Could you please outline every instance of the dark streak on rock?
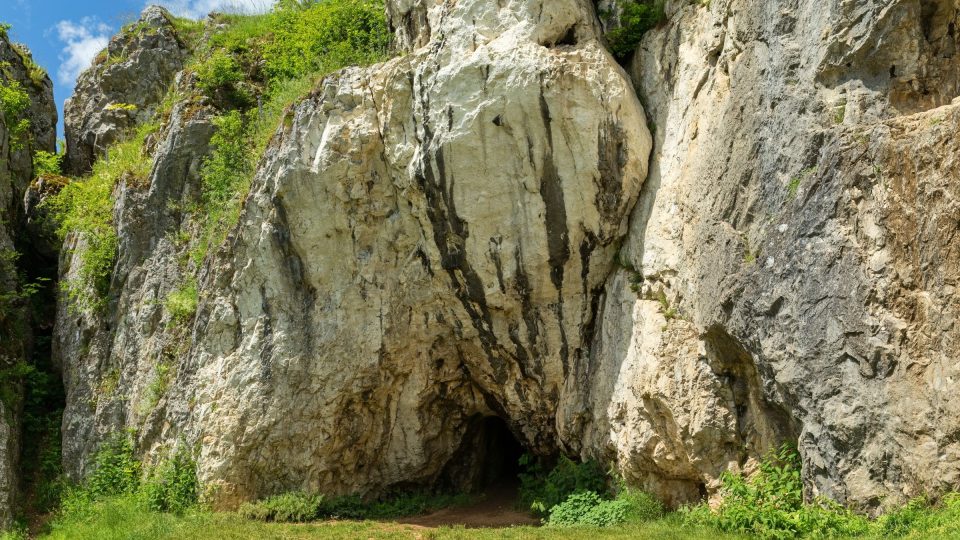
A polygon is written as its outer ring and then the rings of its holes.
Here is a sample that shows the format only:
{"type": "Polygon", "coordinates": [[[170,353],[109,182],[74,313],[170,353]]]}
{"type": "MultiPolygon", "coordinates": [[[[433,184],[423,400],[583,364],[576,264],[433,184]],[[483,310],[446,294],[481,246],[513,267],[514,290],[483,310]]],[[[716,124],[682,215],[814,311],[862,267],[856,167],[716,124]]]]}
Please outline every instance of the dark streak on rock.
{"type": "Polygon", "coordinates": [[[547,147],[543,158],[541,170],[540,194],[544,202],[549,262],[551,269],[551,279],[558,292],[556,311],[561,338],[560,354],[565,377],[568,371],[568,345],[564,327],[562,293],[565,265],[571,256],[568,242],[569,236],[562,182],[553,159],[554,144],[549,107],[544,96],[541,81],[540,111],[547,137],[547,147]]]}
{"type": "Polygon", "coordinates": [[[623,170],[627,161],[627,157],[622,127],[611,119],[601,124],[598,135],[598,168],[600,176],[598,180],[598,188],[595,201],[598,209],[606,221],[618,224],[623,194],[623,170]]]}
{"type": "MultiPolygon", "coordinates": [[[[291,284],[290,290],[294,291],[296,296],[294,300],[301,308],[292,312],[298,312],[302,317],[298,324],[300,328],[313,328],[312,315],[316,301],[316,289],[310,284],[305,272],[303,261],[291,242],[289,221],[284,204],[280,199],[275,197],[272,201],[275,214],[275,220],[271,228],[271,238],[276,249],[280,252],[287,271],[287,276],[291,284]]],[[[313,350],[312,343],[307,342],[304,348],[304,352],[313,350]]],[[[312,332],[304,332],[305,339],[311,340],[312,332]]]]}
{"type": "MultiPolygon", "coordinates": [[[[457,215],[453,193],[453,179],[447,177],[443,148],[439,146],[433,149],[433,159],[419,164],[416,174],[417,181],[423,190],[427,201],[427,213],[432,225],[435,243],[440,254],[442,268],[448,273],[453,290],[468,314],[471,322],[478,333],[481,344],[493,369],[496,381],[502,384],[507,380],[509,370],[503,356],[507,356],[497,342],[490,314],[487,308],[482,280],[472,268],[467,257],[465,242],[469,235],[468,225],[457,215]]],[[[424,124],[424,146],[430,149],[434,136],[429,125],[424,124]]],[[[423,101],[424,115],[429,116],[429,102],[423,101]]],[[[426,92],[421,88],[420,94],[425,96],[426,92]]]]}

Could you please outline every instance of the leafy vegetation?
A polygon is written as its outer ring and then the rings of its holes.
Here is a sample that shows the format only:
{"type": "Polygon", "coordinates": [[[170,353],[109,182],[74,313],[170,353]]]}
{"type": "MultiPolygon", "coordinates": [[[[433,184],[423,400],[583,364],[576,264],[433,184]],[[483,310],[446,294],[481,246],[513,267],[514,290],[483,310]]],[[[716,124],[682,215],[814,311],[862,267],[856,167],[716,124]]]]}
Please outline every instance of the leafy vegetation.
{"type": "Polygon", "coordinates": [[[34,152],[33,161],[34,177],[54,175],[61,175],[61,168],[62,154],[53,153],[41,150],[34,152]]]}
{"type": "Polygon", "coordinates": [[[124,501],[148,511],[181,514],[196,506],[199,492],[195,464],[187,449],[182,447],[167,459],[162,461],[144,477],[144,466],[135,458],[132,432],[115,436],[107,441],[95,456],[93,471],[82,485],[70,486],[65,489],[61,507],[53,527],[54,531],[64,524],[94,520],[98,518],[103,504],[108,501],[124,501]]]}
{"type": "Polygon", "coordinates": [[[23,148],[30,125],[30,120],[22,117],[31,104],[30,97],[17,80],[9,80],[5,82],[0,81],[0,113],[9,133],[11,149],[15,151],[23,148]]]}
{"type": "Polygon", "coordinates": [[[547,471],[543,462],[525,454],[520,460],[523,471],[520,475],[520,484],[519,500],[522,507],[529,509],[538,515],[546,516],[553,507],[565,501],[570,495],[583,492],[608,493],[608,479],[602,468],[595,461],[577,463],[563,456],[552,469],[547,471]]]}
{"type": "Polygon", "coordinates": [[[237,221],[255,169],[287,108],[313,87],[319,77],[347,65],[364,65],[383,59],[387,54],[389,39],[382,0],[338,0],[322,2],[281,2],[272,13],[252,16],[222,15],[224,28],[212,35],[205,49],[199,53],[193,67],[201,91],[234,109],[226,111],[214,121],[218,130],[211,142],[213,152],[202,168],[202,207],[197,215],[203,220],[203,233],[191,250],[191,257],[197,265],[205,258],[211,247],[222,243],[228,231],[237,221]],[[256,102],[256,110],[247,110],[256,102]]]}
{"type": "Polygon", "coordinates": [[[197,283],[195,279],[191,277],[179,288],[171,292],[167,297],[164,305],[172,320],[177,323],[183,323],[192,319],[196,311],[199,296],[197,283]]]}
{"type": "Polygon", "coordinates": [[[688,523],[712,527],[721,531],[743,534],[756,538],[769,539],[851,537],[863,536],[871,532],[871,523],[864,517],[856,514],[829,500],[818,499],[810,503],[804,503],[799,457],[791,446],[786,445],[772,452],[762,462],[758,473],[749,478],[729,473],[723,476],[722,502],[714,512],[705,504],[684,510],[688,523]]]}
{"type": "Polygon", "coordinates": [[[366,500],[358,496],[325,497],[321,495],[298,492],[287,493],[267,498],[258,502],[243,504],[238,512],[246,518],[263,521],[286,522],[305,522],[328,518],[345,519],[390,519],[424,514],[442,508],[465,505],[473,501],[469,495],[436,493],[425,491],[416,491],[389,495],[378,499],[366,500]]]}
{"type": "Polygon", "coordinates": [[[37,64],[27,46],[20,43],[12,43],[11,45],[20,58],[27,71],[28,76],[35,87],[41,89],[48,76],[46,70],[37,64]]]}
{"type": "Polygon", "coordinates": [[[149,508],[154,511],[181,514],[195,506],[199,497],[199,485],[196,473],[196,464],[185,445],[181,445],[175,453],[168,459],[160,463],[151,473],[143,485],[143,492],[149,508]]]}
{"type": "Polygon", "coordinates": [[[663,505],[648,494],[626,488],[621,482],[614,482],[595,461],[577,463],[563,456],[548,473],[541,462],[526,455],[521,458],[521,466],[525,469],[520,475],[520,503],[538,515],[545,516],[544,522],[550,526],[559,527],[584,526],[607,527],[624,523],[650,521],[662,517],[664,513],[663,505]]]}
{"type": "Polygon", "coordinates": [[[622,61],[630,57],[636,49],[645,33],[654,28],[666,19],[664,7],[664,0],[637,0],[632,3],[627,3],[622,6],[622,13],[620,19],[620,26],[608,32],[606,36],[611,52],[617,59],[622,61]]]}
{"type": "Polygon", "coordinates": [[[64,238],[72,232],[80,237],[76,249],[80,250],[80,268],[61,282],[61,286],[67,294],[70,305],[77,311],[100,309],[104,306],[118,246],[118,239],[113,220],[113,191],[116,184],[121,179],[131,185],[142,185],[147,182],[152,162],[144,147],[144,140],[158,128],[155,124],[141,126],[134,138],[111,145],[106,157],[95,162],[91,173],[87,177],[70,182],[56,195],[47,200],[47,204],[59,225],[58,232],[64,238]]]}

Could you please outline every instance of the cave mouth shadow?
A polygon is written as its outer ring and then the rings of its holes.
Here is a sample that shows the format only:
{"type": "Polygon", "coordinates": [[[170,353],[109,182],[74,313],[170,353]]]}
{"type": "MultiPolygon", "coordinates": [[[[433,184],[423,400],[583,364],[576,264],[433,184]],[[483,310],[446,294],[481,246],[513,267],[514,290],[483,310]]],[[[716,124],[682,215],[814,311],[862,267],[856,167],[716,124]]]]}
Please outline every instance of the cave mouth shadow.
{"type": "Polygon", "coordinates": [[[513,434],[505,421],[495,416],[475,417],[470,421],[459,447],[447,464],[441,477],[441,483],[460,492],[476,494],[492,490],[510,490],[516,493],[519,488],[521,468],[520,459],[527,451],[513,434]]]}

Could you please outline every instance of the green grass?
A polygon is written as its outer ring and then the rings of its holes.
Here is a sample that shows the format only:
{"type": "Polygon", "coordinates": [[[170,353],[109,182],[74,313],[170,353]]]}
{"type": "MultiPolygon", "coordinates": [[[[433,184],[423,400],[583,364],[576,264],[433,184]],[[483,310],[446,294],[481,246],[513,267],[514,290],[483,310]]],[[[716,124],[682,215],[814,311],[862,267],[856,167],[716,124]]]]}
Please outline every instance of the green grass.
{"type": "Polygon", "coordinates": [[[118,239],[113,220],[113,189],[122,178],[129,185],[143,185],[147,183],[152,161],[144,149],[144,139],[158,128],[155,124],[142,126],[134,137],[111,146],[106,157],[96,162],[89,176],[70,182],[56,195],[46,201],[59,225],[58,231],[62,238],[71,233],[78,233],[81,238],[79,258],[80,267],[74,275],[62,281],[61,286],[67,295],[69,304],[75,311],[98,310],[104,306],[118,246],[118,239]]]}
{"type": "Polygon", "coordinates": [[[199,297],[198,286],[196,280],[190,276],[182,286],[168,294],[163,305],[174,323],[181,324],[189,322],[193,317],[197,308],[199,297]]]}
{"type": "Polygon", "coordinates": [[[235,513],[213,513],[195,509],[180,515],[153,511],[142,498],[131,496],[109,497],[94,504],[85,513],[58,517],[52,524],[51,530],[39,538],[88,540],[179,539],[185,540],[263,539],[310,539],[353,540],[358,538],[391,539],[518,539],[570,540],[586,538],[607,539],[662,539],[721,540],[743,538],[737,536],[720,534],[708,529],[685,526],[674,517],[647,523],[632,523],[610,528],[586,527],[553,528],[539,527],[519,527],[488,529],[467,529],[460,527],[446,527],[427,529],[391,522],[338,520],[305,524],[270,523],[246,519],[235,513]]]}

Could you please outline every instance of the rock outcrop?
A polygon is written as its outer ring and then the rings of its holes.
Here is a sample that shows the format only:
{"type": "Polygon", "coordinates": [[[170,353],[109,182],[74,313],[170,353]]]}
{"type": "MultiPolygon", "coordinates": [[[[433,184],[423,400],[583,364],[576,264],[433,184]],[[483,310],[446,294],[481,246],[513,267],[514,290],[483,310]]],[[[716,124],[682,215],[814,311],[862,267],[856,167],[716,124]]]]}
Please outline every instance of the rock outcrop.
{"type": "Polygon", "coordinates": [[[0,82],[10,94],[20,90],[30,101],[21,111],[15,111],[5,106],[0,114],[0,374],[0,469],[0,529],[9,526],[15,514],[18,495],[22,385],[17,374],[20,366],[30,361],[32,339],[27,299],[21,294],[24,283],[23,263],[30,261],[29,247],[22,235],[25,220],[22,206],[23,196],[33,176],[32,156],[34,151],[41,150],[51,152],[55,150],[55,126],[57,119],[50,79],[35,66],[29,52],[20,44],[12,44],[5,34],[0,36],[0,82]]]}
{"type": "Polygon", "coordinates": [[[162,8],[153,6],[146,9],[140,19],[124,28],[95,59],[93,67],[83,72],[78,80],[74,94],[66,100],[64,107],[64,125],[67,148],[65,169],[76,176],[90,171],[95,160],[103,155],[107,148],[139,124],[149,121],[153,117],[160,100],[166,95],[175,75],[182,69],[188,47],[184,39],[177,33],[170,14],[162,8]]]}
{"type": "Polygon", "coordinates": [[[521,1],[503,9],[484,2],[465,2],[430,13],[446,42],[366,70],[347,70],[326,80],[313,96],[297,106],[260,167],[233,238],[201,273],[202,298],[196,321],[186,336],[167,321],[161,303],[180,278],[173,238],[178,222],[154,228],[152,216],[181,200],[183,175],[169,171],[167,160],[185,161],[205,145],[177,143],[202,122],[195,114],[181,127],[175,112],[146,194],[122,183],[116,198],[121,247],[109,314],[75,316],[62,307],[57,342],[68,392],[64,451],[68,469],[78,474],[101,438],[125,425],[140,428],[140,444],[145,451],[183,438],[200,441],[199,474],[224,504],[293,488],[334,493],[369,492],[404,483],[432,484],[442,480],[467,431],[484,416],[500,416],[524,444],[545,454],[558,448],[555,409],[565,397],[564,379],[587,350],[595,307],[646,172],[650,146],[644,114],[625,73],[599,44],[591,7],[569,0],[541,13],[521,1]],[[176,375],[160,402],[141,408],[161,363],[176,375]],[[98,392],[108,377],[123,395],[111,399],[98,392]],[[459,23],[468,15],[477,22],[470,28],[459,23]]]}
{"type": "MultiPolygon", "coordinates": [[[[181,442],[198,445],[198,474],[220,506],[297,488],[334,494],[380,492],[397,485],[472,485],[486,453],[484,419],[498,418],[525,449],[545,456],[561,452],[609,461],[630,481],[676,505],[715,493],[722,471],[750,470],[759,455],[787,440],[798,443],[808,490],[864,509],[958,486],[960,413],[949,399],[957,389],[957,218],[959,105],[955,30],[959,11],[952,1],[793,2],[749,0],[669,1],[664,24],[646,34],[625,73],[604,48],[597,9],[587,0],[436,2],[397,0],[386,3],[396,46],[408,53],[380,65],[334,73],[288,113],[258,169],[237,226],[199,270],[200,300],[195,319],[184,326],[163,309],[164,299],[184,281],[183,210],[198,198],[198,173],[214,131],[212,106],[179,102],[158,136],[149,184],[119,182],[114,194],[120,249],[105,312],[77,314],[60,305],[55,345],[68,393],[63,453],[69,473],[81,477],[100,443],[123,428],[137,428],[138,451],[150,458],[181,442]]],[[[135,58],[179,44],[174,28],[161,25],[162,45],[130,41],[129,61],[83,75],[67,126],[73,168],[89,168],[96,133],[116,133],[131,126],[98,116],[103,104],[146,93],[142,81],[174,79],[174,60],[158,75],[135,58]],[[126,86],[103,88],[105,74],[123,67],[126,86]]],[[[77,271],[75,255],[63,258],[62,275],[77,271]]],[[[607,14],[622,2],[603,1],[607,14]]]]}
{"type": "Polygon", "coordinates": [[[957,486],[957,415],[946,405],[955,391],[955,250],[953,201],[959,178],[956,142],[950,133],[956,119],[956,6],[951,2],[787,3],[713,0],[708,7],[668,1],[669,22],[646,36],[632,63],[633,78],[656,129],[654,159],[623,250],[629,268],[612,277],[593,353],[591,409],[606,412],[588,429],[583,450],[589,454],[616,440],[603,454],[617,461],[627,477],[684,501],[716,486],[719,471],[739,467],[780,440],[798,441],[810,495],[824,495],[863,509],[957,486]]]}

